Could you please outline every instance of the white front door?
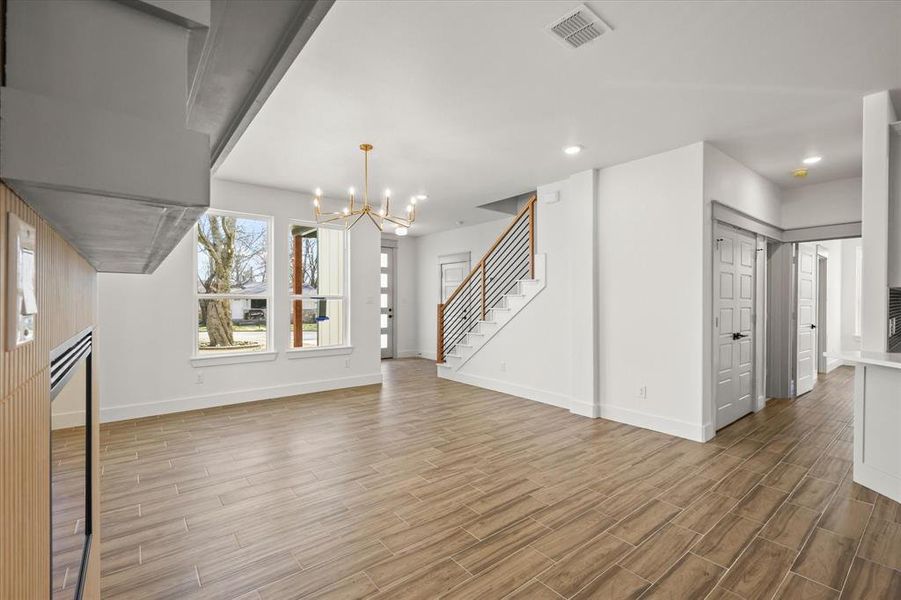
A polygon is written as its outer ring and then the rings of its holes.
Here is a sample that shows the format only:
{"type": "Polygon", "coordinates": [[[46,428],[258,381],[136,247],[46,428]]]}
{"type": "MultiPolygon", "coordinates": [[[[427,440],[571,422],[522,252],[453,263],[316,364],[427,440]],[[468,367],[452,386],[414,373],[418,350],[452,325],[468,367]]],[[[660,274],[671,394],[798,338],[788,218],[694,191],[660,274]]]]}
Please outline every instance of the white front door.
{"type": "Polygon", "coordinates": [[[716,428],[720,429],[752,411],[754,371],[754,329],[756,250],[755,236],[718,223],[715,228],[714,285],[715,332],[716,412],[716,428]]]}
{"type": "Polygon", "coordinates": [[[395,247],[382,247],[380,258],[380,345],[382,358],[394,358],[395,338],[394,316],[395,264],[395,247]]]}
{"type": "Polygon", "coordinates": [[[817,379],[817,362],[816,358],[817,338],[816,322],[817,308],[817,251],[816,244],[802,243],[797,245],[797,334],[796,397],[812,390],[817,379]]]}

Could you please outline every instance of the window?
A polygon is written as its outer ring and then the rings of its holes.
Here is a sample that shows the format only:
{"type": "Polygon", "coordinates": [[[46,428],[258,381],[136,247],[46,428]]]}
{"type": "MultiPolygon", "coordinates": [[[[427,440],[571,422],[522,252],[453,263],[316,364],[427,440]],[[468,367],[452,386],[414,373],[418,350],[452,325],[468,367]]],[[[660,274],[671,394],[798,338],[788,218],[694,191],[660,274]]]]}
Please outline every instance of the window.
{"type": "Polygon", "coordinates": [[[860,337],[862,330],[862,297],[863,255],[862,246],[856,246],[855,281],[855,336],[860,337]]]}
{"type": "Polygon", "coordinates": [[[270,348],[269,310],[271,299],[269,251],[271,219],[264,217],[209,210],[200,220],[195,228],[197,244],[195,257],[197,327],[195,331],[195,355],[204,357],[230,353],[262,352],[270,348]]]}
{"type": "Polygon", "coordinates": [[[345,230],[318,226],[309,223],[293,222],[290,227],[289,249],[290,255],[289,289],[291,310],[290,321],[290,333],[291,347],[297,349],[347,345],[347,236],[345,230]]]}

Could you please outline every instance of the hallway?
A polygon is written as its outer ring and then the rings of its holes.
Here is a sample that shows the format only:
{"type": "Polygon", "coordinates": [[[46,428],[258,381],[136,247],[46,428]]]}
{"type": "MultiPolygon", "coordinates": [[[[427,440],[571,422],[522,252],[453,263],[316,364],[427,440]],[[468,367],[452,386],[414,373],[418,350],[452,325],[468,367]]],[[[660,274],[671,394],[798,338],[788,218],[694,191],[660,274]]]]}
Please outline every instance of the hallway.
{"type": "Polygon", "coordinates": [[[582,598],[839,598],[901,597],[901,506],[851,482],[853,370],[839,367],[797,402],[773,401],[761,412],[737,421],[705,445],[609,421],[579,417],[565,410],[437,378],[434,363],[416,358],[383,362],[385,384],[102,425],[102,589],[104,598],[237,598],[259,600],[290,598],[582,598]]]}

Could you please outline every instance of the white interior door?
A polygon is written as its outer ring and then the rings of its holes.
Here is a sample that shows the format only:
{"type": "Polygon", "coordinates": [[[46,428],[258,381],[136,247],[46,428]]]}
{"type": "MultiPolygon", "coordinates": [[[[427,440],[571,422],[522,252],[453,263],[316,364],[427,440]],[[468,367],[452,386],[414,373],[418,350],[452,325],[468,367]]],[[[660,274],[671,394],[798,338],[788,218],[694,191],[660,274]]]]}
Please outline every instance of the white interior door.
{"type": "Polygon", "coordinates": [[[715,229],[714,286],[716,351],[714,356],[716,377],[716,428],[720,428],[751,412],[754,389],[754,337],[756,242],[755,236],[718,223],[715,229]]]}
{"type": "Polygon", "coordinates": [[[451,262],[441,262],[440,266],[441,270],[441,288],[440,292],[441,298],[441,303],[445,302],[448,297],[459,286],[470,271],[470,262],[468,258],[465,260],[458,260],[451,262]]]}
{"type": "Polygon", "coordinates": [[[390,247],[382,247],[380,259],[380,345],[382,358],[393,358],[395,354],[394,350],[395,346],[394,305],[395,273],[395,249],[390,247]]]}
{"type": "Polygon", "coordinates": [[[797,302],[796,306],[797,324],[797,358],[795,395],[799,396],[813,390],[817,377],[817,362],[816,358],[817,338],[816,320],[817,310],[817,273],[818,269],[816,243],[800,243],[797,248],[797,302]]]}

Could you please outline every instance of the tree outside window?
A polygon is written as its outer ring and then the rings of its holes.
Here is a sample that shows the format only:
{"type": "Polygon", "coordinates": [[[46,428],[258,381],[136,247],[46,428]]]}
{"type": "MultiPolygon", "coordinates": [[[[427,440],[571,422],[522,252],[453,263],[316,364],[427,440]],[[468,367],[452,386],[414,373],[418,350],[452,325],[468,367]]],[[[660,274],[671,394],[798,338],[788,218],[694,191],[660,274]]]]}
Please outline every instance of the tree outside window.
{"type": "Polygon", "coordinates": [[[197,243],[196,256],[198,325],[196,350],[198,354],[258,351],[268,348],[269,252],[270,221],[266,218],[213,211],[209,211],[196,225],[197,243]]]}

